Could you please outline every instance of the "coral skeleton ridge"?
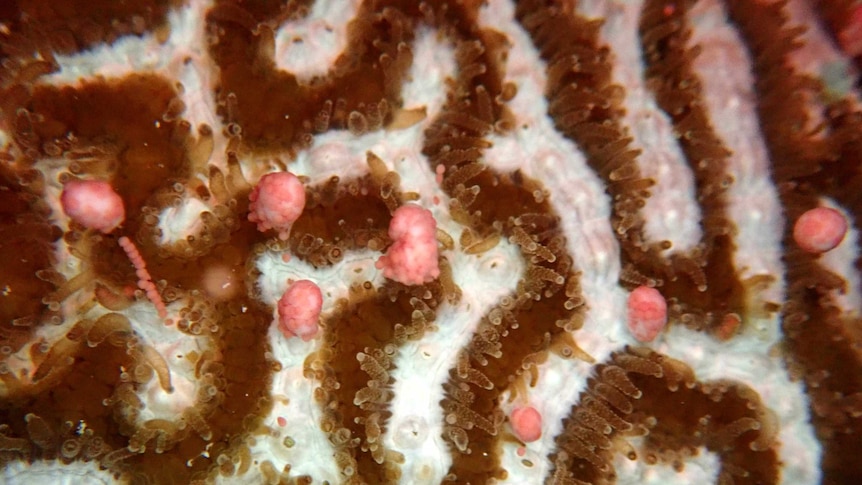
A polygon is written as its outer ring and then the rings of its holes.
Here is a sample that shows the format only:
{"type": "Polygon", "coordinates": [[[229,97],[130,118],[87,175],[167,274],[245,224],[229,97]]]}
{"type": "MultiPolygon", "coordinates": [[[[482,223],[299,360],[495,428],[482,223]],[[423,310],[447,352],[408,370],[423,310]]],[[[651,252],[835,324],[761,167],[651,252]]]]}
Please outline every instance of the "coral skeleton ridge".
{"type": "Polygon", "coordinates": [[[859,72],[862,61],[862,4],[855,0],[349,0],[139,0],[20,0],[0,6],[0,483],[254,484],[862,484],[862,262],[862,108],[859,72]]]}

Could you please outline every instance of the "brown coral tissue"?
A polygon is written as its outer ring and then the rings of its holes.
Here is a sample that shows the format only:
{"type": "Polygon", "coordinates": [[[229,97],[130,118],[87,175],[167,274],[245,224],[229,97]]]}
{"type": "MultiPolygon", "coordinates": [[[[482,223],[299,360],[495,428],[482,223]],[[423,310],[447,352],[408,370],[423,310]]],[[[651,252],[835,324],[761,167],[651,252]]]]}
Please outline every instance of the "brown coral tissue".
{"type": "Polygon", "coordinates": [[[845,0],[16,0],[0,2],[0,483],[242,484],[830,484],[862,484],[862,119],[862,2],[845,0]],[[796,220],[826,211],[846,223],[829,251],[812,253],[795,228],[796,220]],[[657,336],[643,339],[641,307],[628,298],[637,289],[659,298],[648,317],[657,336]],[[321,298],[286,291],[301,280],[321,298]],[[120,224],[106,224],[107,213],[120,214],[120,224]]]}

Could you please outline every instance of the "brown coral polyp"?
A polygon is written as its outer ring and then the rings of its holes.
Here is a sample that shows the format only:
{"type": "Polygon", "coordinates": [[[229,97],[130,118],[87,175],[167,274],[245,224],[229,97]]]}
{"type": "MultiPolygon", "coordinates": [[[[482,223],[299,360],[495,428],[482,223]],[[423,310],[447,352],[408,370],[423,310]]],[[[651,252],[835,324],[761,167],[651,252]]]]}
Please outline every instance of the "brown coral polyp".
{"type": "Polygon", "coordinates": [[[730,382],[699,382],[689,368],[681,362],[645,349],[628,349],[613,355],[609,361],[598,366],[597,373],[564,422],[564,431],[556,439],[559,450],[554,460],[553,484],[585,483],[613,483],[616,477],[612,463],[614,453],[625,453],[629,459],[644,459],[649,465],[664,461],[678,469],[685,467],[680,458],[704,449],[717,454],[721,460],[720,483],[776,483],[778,478],[778,462],[774,448],[777,431],[771,412],[761,404],[756,392],[742,384],[730,382]],[[636,449],[627,440],[643,436],[642,449],[636,449]]]}

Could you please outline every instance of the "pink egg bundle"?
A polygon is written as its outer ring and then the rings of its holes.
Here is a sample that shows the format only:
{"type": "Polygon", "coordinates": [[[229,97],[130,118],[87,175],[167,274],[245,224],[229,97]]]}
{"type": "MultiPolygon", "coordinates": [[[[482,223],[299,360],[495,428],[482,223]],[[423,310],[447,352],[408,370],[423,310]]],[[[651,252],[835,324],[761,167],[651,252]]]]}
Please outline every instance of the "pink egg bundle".
{"type": "Polygon", "coordinates": [[[431,212],[416,205],[409,204],[400,207],[396,210],[390,223],[388,233],[394,242],[389,248],[386,254],[380,257],[376,264],[377,269],[382,269],[385,277],[407,285],[417,285],[429,282],[439,277],[438,252],[436,237],[436,222],[431,212]]]}
{"type": "Polygon", "coordinates": [[[841,213],[834,209],[823,207],[819,207],[808,211],[798,218],[793,228],[793,237],[798,246],[809,253],[821,253],[829,251],[838,246],[844,238],[848,229],[847,221],[841,213]]]}
{"type": "Polygon", "coordinates": [[[278,328],[286,338],[297,336],[306,341],[311,340],[319,331],[318,320],[322,306],[322,294],[320,288],[310,280],[299,280],[290,285],[278,302],[278,328]]]}
{"type": "Polygon", "coordinates": [[[107,234],[111,232],[124,221],[125,213],[123,201],[108,182],[95,180],[74,180],[65,184],[61,197],[61,203],[64,213],[74,221],[89,229],[95,229],[107,234]]]}
{"type": "Polygon", "coordinates": [[[264,175],[249,196],[250,202],[248,219],[252,222],[257,223],[258,231],[266,231],[272,229],[278,231],[280,240],[285,240],[289,237],[291,225],[301,216],[306,200],[305,190],[300,180],[294,175],[288,172],[277,172],[264,175]]]}
{"type": "Polygon", "coordinates": [[[664,328],[667,322],[667,304],[661,293],[653,287],[641,286],[630,292],[627,305],[628,313],[627,325],[630,331],[637,340],[643,342],[652,342],[664,328]]]}

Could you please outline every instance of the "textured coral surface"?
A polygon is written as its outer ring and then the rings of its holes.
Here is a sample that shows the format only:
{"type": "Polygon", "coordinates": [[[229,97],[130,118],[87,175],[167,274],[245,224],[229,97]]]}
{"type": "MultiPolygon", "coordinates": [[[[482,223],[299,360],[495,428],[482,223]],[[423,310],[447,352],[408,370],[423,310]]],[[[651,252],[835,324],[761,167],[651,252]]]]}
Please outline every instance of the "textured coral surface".
{"type": "Polygon", "coordinates": [[[2,483],[315,483],[604,484],[609,483],[862,484],[862,297],[858,229],[862,223],[862,117],[858,72],[862,6],[854,0],[155,0],[19,0],[0,3],[0,462],[2,483]],[[828,213],[838,231],[814,251],[793,234],[802,214],[808,234],[826,225],[814,216],[828,213]],[[79,187],[100,187],[118,210],[95,213],[70,198],[79,187]]]}

